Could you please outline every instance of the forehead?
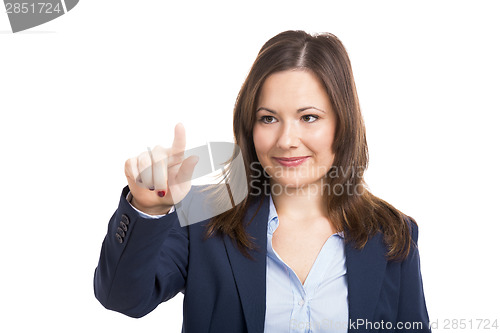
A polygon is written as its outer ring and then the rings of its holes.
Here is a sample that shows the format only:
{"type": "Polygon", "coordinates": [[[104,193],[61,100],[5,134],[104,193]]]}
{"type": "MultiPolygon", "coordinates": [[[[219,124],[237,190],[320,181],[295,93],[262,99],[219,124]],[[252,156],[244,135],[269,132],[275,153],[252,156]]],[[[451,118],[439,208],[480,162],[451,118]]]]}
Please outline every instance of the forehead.
{"type": "Polygon", "coordinates": [[[260,92],[258,99],[258,106],[277,107],[281,106],[285,107],[289,105],[294,108],[307,105],[312,105],[326,109],[330,108],[329,97],[322,83],[315,74],[310,71],[300,69],[298,70],[289,70],[274,73],[267,77],[262,86],[260,92]]]}

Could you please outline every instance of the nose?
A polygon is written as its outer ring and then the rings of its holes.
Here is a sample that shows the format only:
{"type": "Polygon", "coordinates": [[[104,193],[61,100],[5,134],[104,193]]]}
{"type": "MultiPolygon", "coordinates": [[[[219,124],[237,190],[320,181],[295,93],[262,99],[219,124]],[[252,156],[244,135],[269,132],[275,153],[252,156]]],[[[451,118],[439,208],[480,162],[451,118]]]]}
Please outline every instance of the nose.
{"type": "Polygon", "coordinates": [[[290,123],[286,124],[286,122],[282,127],[277,142],[277,146],[283,150],[286,150],[291,148],[298,147],[300,143],[300,131],[294,124],[290,123]]]}

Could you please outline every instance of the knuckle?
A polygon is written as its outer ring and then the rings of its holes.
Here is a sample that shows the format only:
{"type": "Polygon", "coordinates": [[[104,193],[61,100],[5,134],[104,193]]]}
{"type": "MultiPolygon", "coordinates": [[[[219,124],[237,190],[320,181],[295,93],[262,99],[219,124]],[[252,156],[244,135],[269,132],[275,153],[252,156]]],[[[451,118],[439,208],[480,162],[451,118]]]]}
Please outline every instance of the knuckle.
{"type": "Polygon", "coordinates": [[[130,158],[126,160],[124,164],[124,166],[125,170],[130,169],[131,169],[131,158],[130,158]]]}
{"type": "Polygon", "coordinates": [[[153,149],[153,151],[163,151],[164,149],[164,147],[160,145],[156,145],[153,149]]]}
{"type": "Polygon", "coordinates": [[[124,168],[126,173],[133,173],[134,168],[134,164],[137,165],[137,161],[136,158],[130,158],[126,160],[124,164],[124,168]]]}

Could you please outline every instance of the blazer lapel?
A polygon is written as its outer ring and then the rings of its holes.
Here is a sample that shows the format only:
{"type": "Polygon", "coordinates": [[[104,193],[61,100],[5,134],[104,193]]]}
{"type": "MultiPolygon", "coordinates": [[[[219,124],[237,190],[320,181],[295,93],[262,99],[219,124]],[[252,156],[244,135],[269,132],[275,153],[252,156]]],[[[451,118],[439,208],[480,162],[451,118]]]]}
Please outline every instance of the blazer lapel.
{"type": "MultiPolygon", "coordinates": [[[[386,249],[383,242],[382,234],[379,232],[372,238],[367,243],[363,249],[359,250],[354,248],[351,243],[346,243],[345,247],[348,287],[349,316],[350,322],[356,322],[356,320],[361,319],[372,321],[376,305],[377,304],[386,267],[386,258],[385,260],[386,249]]],[[[349,332],[361,332],[358,330],[351,330],[349,324],[349,332]]]]}
{"type": "MultiPolygon", "coordinates": [[[[266,266],[267,226],[269,211],[269,196],[266,196],[259,208],[260,200],[254,200],[248,210],[244,222],[247,223],[257,210],[257,213],[252,222],[246,229],[249,236],[254,238],[258,249],[249,253],[255,260],[249,259],[242,254],[234,242],[228,237],[224,235],[224,242],[240,298],[247,327],[249,333],[263,333],[266,307],[266,266]]],[[[355,322],[360,319],[373,321],[373,317],[376,305],[378,301],[386,267],[386,249],[383,242],[383,235],[379,232],[367,242],[364,248],[360,250],[356,249],[349,243],[345,243],[345,250],[347,271],[349,316],[350,322],[355,322]]],[[[349,332],[361,332],[358,330],[352,331],[349,327],[349,332]]]]}
{"type": "Polygon", "coordinates": [[[257,250],[248,252],[256,260],[251,260],[243,255],[235,244],[228,236],[224,235],[224,241],[227,253],[232,269],[236,284],[240,297],[247,327],[249,333],[262,333],[264,330],[264,324],[266,304],[266,263],[267,227],[269,211],[269,196],[266,196],[259,209],[260,200],[255,200],[250,206],[247,212],[244,222],[247,223],[252,217],[257,209],[257,214],[246,229],[249,236],[254,238],[257,246],[257,250]]]}

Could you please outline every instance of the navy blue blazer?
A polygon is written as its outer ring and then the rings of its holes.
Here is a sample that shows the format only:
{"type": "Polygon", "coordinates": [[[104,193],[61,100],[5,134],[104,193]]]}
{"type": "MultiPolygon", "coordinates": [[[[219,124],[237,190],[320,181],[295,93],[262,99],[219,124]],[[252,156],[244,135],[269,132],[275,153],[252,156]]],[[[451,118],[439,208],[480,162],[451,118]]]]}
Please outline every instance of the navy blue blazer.
{"type": "MultiPolygon", "coordinates": [[[[259,249],[250,252],[255,261],[245,257],[229,237],[218,236],[203,240],[208,220],[184,227],[180,226],[176,211],[157,220],[144,219],[130,206],[125,197],[129,190],[127,185],[123,190],[118,207],[109,222],[108,231],[103,242],[99,262],[94,274],[94,293],[104,307],[136,318],[144,316],[179,292],[184,293],[183,320],[183,333],[214,332],[240,332],[263,333],[266,307],[266,238],[269,209],[269,197],[259,206],[257,201],[253,202],[247,213],[245,223],[256,212],[254,220],[247,228],[249,235],[254,237],[259,249]]],[[[349,332],[430,332],[421,276],[417,244],[418,228],[412,222],[412,236],[414,243],[407,259],[401,262],[387,261],[384,257],[386,250],[380,233],[371,238],[362,250],[357,250],[347,243],[345,248],[348,284],[349,332]],[[408,325],[400,329],[395,325],[408,325]]]]}

